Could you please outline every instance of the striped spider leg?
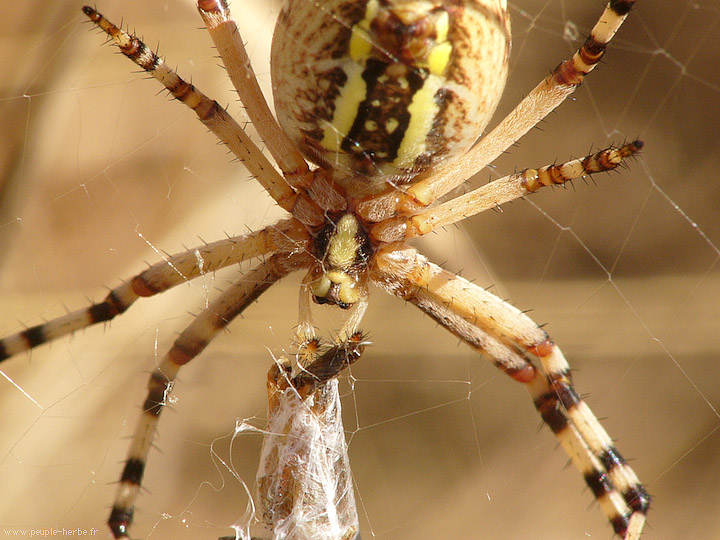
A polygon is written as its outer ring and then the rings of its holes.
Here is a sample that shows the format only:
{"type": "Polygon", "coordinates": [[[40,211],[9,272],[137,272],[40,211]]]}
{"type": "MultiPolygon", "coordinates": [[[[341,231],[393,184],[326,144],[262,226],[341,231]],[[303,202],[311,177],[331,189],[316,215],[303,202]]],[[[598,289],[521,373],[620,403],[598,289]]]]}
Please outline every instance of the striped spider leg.
{"type": "Polygon", "coordinates": [[[266,257],[215,300],[183,331],[150,377],[144,408],[133,438],[108,524],[116,538],[127,538],[157,421],[180,368],[202,352],[219,331],[276,282],[293,271],[307,271],[300,288],[297,357],[272,368],[268,377],[271,432],[282,436],[268,439],[259,475],[265,518],[277,539],[290,527],[302,537],[329,530],[328,538],[349,540],[358,532],[348,465],[339,417],[336,376],[362,354],[365,345],[359,327],[368,304],[370,283],[415,305],[527,388],[540,414],[584,476],[618,536],[636,540],[641,533],[650,498],[572,385],[568,363],[544,331],[518,310],[476,286],[439,268],[404,242],[549,185],[616,168],[642,148],[639,140],[559,165],[524,170],[442,204],[430,206],[487,165],[570,95],[599,61],[635,0],[611,0],[583,46],[541,83],[476,146],[502,94],[510,47],[509,18],[504,0],[328,0],[286,0],[277,20],[271,63],[277,121],[258,86],[241,37],[225,0],[199,0],[197,6],[249,117],[273,158],[271,162],[224,109],[174,72],[136,37],[113,25],[92,7],[82,10],[130,58],[197,114],[199,119],[246,167],[279,206],[293,216],[263,230],[210,244],[165,259],[111,292],[103,302],[0,340],[0,360],[120,314],[139,297],[153,295],[207,272],[255,257],[266,257]],[[294,421],[310,411],[320,428],[333,426],[334,443],[327,443],[340,458],[322,469],[343,489],[316,507],[299,496],[306,490],[320,492],[303,481],[311,466],[323,461],[312,444],[289,444],[310,435],[305,430],[295,438],[294,421]],[[309,307],[312,301],[344,310],[334,344],[323,350],[316,336],[309,307]]]}
{"type": "Polygon", "coordinates": [[[650,499],[633,470],[628,466],[595,416],[573,388],[569,366],[561,351],[540,327],[519,310],[478,286],[437,266],[410,246],[400,243],[386,246],[376,258],[371,277],[374,284],[415,305],[517,381],[525,384],[539,413],[555,434],[575,465],[583,474],[587,483],[616,532],[627,540],[640,538],[650,499]],[[542,373],[532,363],[538,358],[542,365],[542,373]]]}

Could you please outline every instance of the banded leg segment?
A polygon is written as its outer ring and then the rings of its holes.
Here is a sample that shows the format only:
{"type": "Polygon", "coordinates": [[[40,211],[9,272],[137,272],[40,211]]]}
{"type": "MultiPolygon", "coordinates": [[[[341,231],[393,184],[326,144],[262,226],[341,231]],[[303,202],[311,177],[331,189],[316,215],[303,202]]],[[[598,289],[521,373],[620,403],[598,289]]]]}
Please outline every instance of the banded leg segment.
{"type": "Polygon", "coordinates": [[[148,454],[152,444],[159,418],[181,367],[196,357],[225,326],[278,280],[293,271],[307,266],[309,262],[305,255],[291,256],[285,252],[274,255],[242,277],[198,315],[176,340],[161,362],[153,372],[148,383],[148,393],[130,447],[126,464],[121,477],[115,501],[108,522],[110,528],[115,538],[128,538],[128,528],[132,520],[135,504],[139,491],[148,454]]]}
{"type": "Polygon", "coordinates": [[[586,482],[602,506],[611,506],[611,500],[618,492],[631,512],[610,519],[615,532],[628,538],[628,534],[640,522],[640,531],[650,504],[650,498],[636,475],[616,448],[612,440],[588,406],[578,394],[574,387],[571,377],[570,367],[559,348],[548,339],[535,347],[533,352],[539,356],[551,390],[535,396],[531,389],[536,407],[553,431],[563,443],[563,439],[574,439],[574,434],[567,434],[568,430],[578,431],[593,458],[585,461],[582,455],[578,459],[577,467],[584,473],[586,482]],[[566,419],[564,426],[557,411],[561,411],[566,419]],[[616,493],[607,491],[607,484],[614,486],[616,493]]]}
{"type": "MultiPolygon", "coordinates": [[[[583,475],[585,481],[603,511],[608,518],[615,533],[627,540],[635,540],[640,537],[649,503],[649,498],[636,477],[632,489],[644,493],[644,505],[636,507],[630,503],[631,498],[616,480],[615,469],[594,452],[589,443],[575,424],[569,413],[550,384],[548,377],[538,377],[526,386],[536,408],[544,421],[551,429],[573,464],[583,475]]],[[[622,474],[634,475],[633,471],[626,467],[622,474]]],[[[615,455],[619,455],[613,446],[609,446],[615,455]]],[[[589,408],[585,413],[595,418],[589,408]]]]}
{"type": "Polygon", "coordinates": [[[622,164],[630,157],[637,155],[644,143],[637,140],[618,147],[611,147],[587,156],[557,165],[554,164],[536,169],[529,169],[498,179],[470,192],[452,199],[429,210],[425,210],[410,217],[400,216],[386,220],[372,227],[370,234],[377,241],[392,242],[427,234],[439,228],[461,221],[466,218],[535,192],[544,187],[564,184],[572,180],[592,174],[614,170],[622,164]]]}
{"type": "Polygon", "coordinates": [[[0,362],[12,356],[95,324],[108,321],[127,310],[140,297],[152,296],[205,274],[259,256],[281,250],[306,250],[309,234],[304,226],[294,219],[288,219],[259,231],[203,245],[181,253],[169,256],[163,261],[153,265],[127,282],[111,290],[103,301],[6,337],[0,340],[0,362]]]}
{"type": "MultiPolygon", "coordinates": [[[[195,111],[201,122],[221,141],[225,144],[282,208],[292,211],[297,196],[295,192],[284,180],[271,163],[245,133],[241,126],[215,101],[209,98],[191,84],[185,81],[169,67],[137,37],[129,34],[116,26],[93,8],[85,6],[82,11],[114,41],[122,53],[155,78],[177,99],[195,111]]],[[[316,220],[322,220],[322,215],[316,216],[316,220]]]]}
{"type": "Polygon", "coordinates": [[[504,356],[498,366],[528,387],[536,407],[574,463],[583,474],[587,483],[616,532],[627,540],[638,538],[651,500],[637,477],[614,446],[612,440],[589,408],[578,395],[572,383],[569,366],[559,348],[550,341],[546,333],[522,312],[481,288],[432,264],[415,250],[402,244],[395,244],[382,249],[378,255],[371,276],[374,283],[394,294],[416,305],[476,349],[495,357],[501,345],[515,356],[504,356]],[[532,358],[540,358],[545,376],[534,370],[532,358]],[[488,336],[483,343],[471,340],[479,331],[488,336]],[[440,318],[443,313],[453,315],[440,318]]]}

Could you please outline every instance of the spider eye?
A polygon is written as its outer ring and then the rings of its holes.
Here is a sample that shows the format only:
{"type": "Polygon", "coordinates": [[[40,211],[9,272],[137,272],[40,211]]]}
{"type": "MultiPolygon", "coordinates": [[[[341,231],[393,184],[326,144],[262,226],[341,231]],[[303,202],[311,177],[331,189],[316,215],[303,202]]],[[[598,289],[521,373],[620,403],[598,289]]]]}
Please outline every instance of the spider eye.
{"type": "Polygon", "coordinates": [[[505,83],[510,43],[509,19],[504,0],[466,0],[462,2],[404,2],[325,0],[319,16],[316,3],[305,0],[288,0],[277,22],[273,41],[271,65],[274,100],[279,121],[306,157],[321,166],[336,171],[335,180],[355,193],[368,193],[384,188],[388,182],[407,183],[412,177],[440,160],[465,152],[482,133],[497,105],[505,83]]]}

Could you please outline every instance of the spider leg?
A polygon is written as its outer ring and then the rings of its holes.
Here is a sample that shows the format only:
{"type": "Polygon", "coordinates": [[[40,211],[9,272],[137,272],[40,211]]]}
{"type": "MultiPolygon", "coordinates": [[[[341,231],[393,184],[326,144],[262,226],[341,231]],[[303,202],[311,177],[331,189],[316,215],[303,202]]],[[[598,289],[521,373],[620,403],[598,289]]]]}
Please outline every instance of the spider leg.
{"type": "Polygon", "coordinates": [[[481,288],[432,264],[417,251],[403,244],[393,244],[380,249],[371,272],[371,280],[385,290],[414,304],[473,346],[494,357],[495,351],[474,342],[465,335],[469,326],[477,328],[526,359],[526,365],[518,364],[520,370],[507,368],[507,361],[500,362],[499,366],[520,382],[525,383],[541,416],[555,434],[573,462],[583,474],[587,483],[616,532],[627,540],[639,537],[649,505],[650,499],[634,472],[616,449],[612,440],[589,408],[576,392],[571,379],[569,366],[562,353],[542,329],[521,311],[481,288]],[[532,365],[532,358],[539,358],[545,375],[540,377],[532,365]],[[454,317],[438,317],[447,312],[454,317]]]}
{"type": "Polygon", "coordinates": [[[203,245],[165,258],[116,288],[112,289],[103,301],[0,339],[0,362],[12,356],[98,323],[107,321],[124,312],[140,297],[152,296],[205,274],[259,256],[277,251],[306,250],[310,233],[295,219],[287,219],[261,230],[203,245]]]}
{"type": "Polygon", "coordinates": [[[262,135],[287,178],[283,177],[252,141],[239,124],[215,101],[210,99],[193,85],[185,81],[138,38],[120,29],[91,7],[83,7],[84,13],[116,43],[121,52],[160,82],[177,99],[195,111],[200,120],[247,168],[279,206],[293,214],[299,221],[310,226],[318,226],[324,222],[325,212],[337,212],[345,210],[347,205],[344,195],[334,184],[331,172],[321,169],[310,171],[302,158],[279,128],[260,92],[239,34],[224,2],[201,0],[198,5],[201,14],[227,65],[228,71],[244,104],[248,106],[251,119],[262,135]]]}
{"type": "Polygon", "coordinates": [[[289,138],[276,121],[262,93],[236,23],[225,0],[199,0],[198,7],[200,14],[227,70],[228,74],[253,125],[258,131],[290,185],[295,187],[294,180],[308,172],[308,166],[289,138]]]}
{"type": "Polygon", "coordinates": [[[325,212],[336,212],[345,211],[347,204],[343,192],[336,186],[332,178],[332,173],[321,168],[310,171],[306,162],[293,143],[274,117],[261,91],[237,25],[231,14],[226,0],[198,0],[198,9],[202,18],[226,68],[227,72],[250,119],[270,151],[289,185],[299,193],[291,212],[304,223],[317,225],[318,207],[325,212]]]}
{"type": "Polygon", "coordinates": [[[637,155],[644,144],[640,141],[634,141],[619,147],[611,147],[587,156],[557,165],[551,165],[536,169],[526,169],[491,182],[479,188],[410,217],[402,216],[391,218],[373,226],[369,234],[377,241],[388,242],[397,241],[430,233],[438,228],[455,223],[476,214],[533,193],[543,187],[562,184],[589,174],[613,170],[622,164],[629,157],[637,155]]]}
{"type": "Polygon", "coordinates": [[[585,42],[572,58],[562,63],[547,77],[536,86],[495,128],[464,156],[429,179],[419,181],[408,189],[408,195],[420,204],[427,205],[459,185],[490,163],[570,96],[603,57],[608,44],[624,21],[636,0],[610,0],[585,42]]]}
{"type": "MultiPolygon", "coordinates": [[[[210,99],[193,85],[185,81],[169,67],[137,37],[129,34],[116,26],[91,7],[85,6],[82,11],[114,41],[122,53],[155,78],[177,99],[195,111],[200,120],[247,168],[269,194],[282,208],[292,211],[298,196],[234,119],[215,101],[210,99]]],[[[320,223],[322,219],[322,215],[308,219],[320,223]]]]}
{"type": "Polygon", "coordinates": [[[309,262],[307,255],[303,253],[292,255],[281,252],[272,256],[243,276],[198,315],[176,340],[161,362],[153,371],[148,382],[148,393],[128,453],[128,458],[121,476],[116,497],[108,522],[110,528],[115,538],[128,538],[128,528],[131,522],[147,459],[159,418],[181,367],[196,357],[225,326],[279,279],[298,269],[308,266],[309,262]]]}
{"type": "MultiPolygon", "coordinates": [[[[534,379],[536,375],[536,368],[521,352],[454,312],[450,306],[431,298],[421,298],[416,295],[418,287],[414,281],[424,281],[425,269],[406,257],[408,253],[386,252],[379,256],[371,278],[374,284],[396,296],[411,301],[438,323],[461,339],[476,351],[514,379],[524,383],[534,379]],[[419,271],[418,277],[410,277],[409,274],[414,271],[419,271]]],[[[409,247],[408,252],[421,257],[416,251],[409,247]]]]}
{"type": "Polygon", "coordinates": [[[405,193],[386,193],[380,196],[385,200],[381,213],[372,216],[373,221],[380,221],[393,216],[397,212],[408,214],[415,213],[449,192],[483,169],[569,97],[598,63],[604,54],[608,44],[624,21],[636,0],[610,0],[607,6],[584,43],[572,58],[562,63],[530,92],[498,125],[463,156],[457,160],[440,166],[408,188],[405,193]]]}

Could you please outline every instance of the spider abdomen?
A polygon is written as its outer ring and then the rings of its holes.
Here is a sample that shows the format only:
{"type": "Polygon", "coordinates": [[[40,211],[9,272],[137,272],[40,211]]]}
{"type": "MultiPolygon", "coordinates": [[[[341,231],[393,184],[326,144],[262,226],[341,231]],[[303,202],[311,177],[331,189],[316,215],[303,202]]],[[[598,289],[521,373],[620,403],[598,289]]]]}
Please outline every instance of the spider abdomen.
{"type": "Polygon", "coordinates": [[[275,104],[280,123],[308,159],[335,172],[335,180],[355,195],[379,192],[389,183],[402,184],[438,161],[465,152],[480,135],[494,111],[504,86],[510,43],[509,21],[504,0],[327,0],[321,4],[298,0],[286,1],[275,29],[271,64],[275,104]]]}

